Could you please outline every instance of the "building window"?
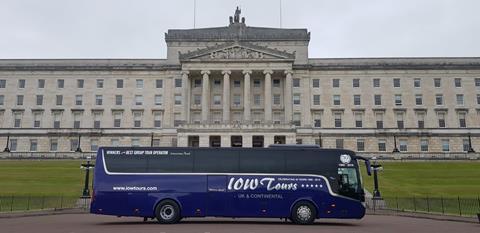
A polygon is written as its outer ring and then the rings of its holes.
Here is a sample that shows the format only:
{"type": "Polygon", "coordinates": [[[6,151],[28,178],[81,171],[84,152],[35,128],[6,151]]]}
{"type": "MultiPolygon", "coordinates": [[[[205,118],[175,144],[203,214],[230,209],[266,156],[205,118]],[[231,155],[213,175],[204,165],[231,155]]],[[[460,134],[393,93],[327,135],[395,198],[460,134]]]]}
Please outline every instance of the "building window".
{"type": "Polygon", "coordinates": [[[440,112],[437,114],[438,120],[438,126],[441,128],[445,128],[446,126],[446,122],[445,117],[446,119],[446,114],[442,112],[440,112]]]}
{"type": "Polygon", "coordinates": [[[221,84],[221,80],[219,79],[215,79],[213,80],[214,86],[215,86],[219,87],[221,84]]]}
{"type": "Polygon", "coordinates": [[[33,127],[36,128],[40,128],[41,126],[41,117],[42,113],[40,112],[34,112],[33,115],[33,127]]]}
{"type": "Polygon", "coordinates": [[[97,151],[98,149],[98,143],[99,143],[98,139],[90,139],[90,151],[97,151]]]}
{"type": "Polygon", "coordinates": [[[56,152],[58,149],[58,140],[56,139],[50,139],[50,151],[52,152],[56,152]]]}
{"type": "Polygon", "coordinates": [[[57,82],[57,88],[64,88],[64,79],[58,79],[57,82]]]}
{"type": "Polygon", "coordinates": [[[138,105],[143,105],[143,95],[135,95],[135,105],[140,106],[138,105]]]}
{"type": "Polygon", "coordinates": [[[404,127],[404,114],[401,112],[397,112],[396,114],[397,122],[397,126],[399,129],[403,129],[404,127]]]}
{"type": "Polygon", "coordinates": [[[114,115],[114,127],[117,128],[121,127],[122,113],[118,112],[116,112],[112,115],[114,115]]]}
{"type": "Polygon", "coordinates": [[[18,143],[17,144],[17,139],[10,139],[10,151],[17,151],[17,147],[18,143]]]}
{"type": "Polygon", "coordinates": [[[475,81],[475,86],[478,87],[480,87],[480,78],[475,78],[474,83],[475,81]]]}
{"type": "Polygon", "coordinates": [[[313,124],[315,128],[320,128],[321,126],[321,113],[317,112],[316,111],[313,115],[313,124]]]}
{"type": "Polygon", "coordinates": [[[314,79],[313,78],[312,83],[313,88],[319,88],[320,86],[320,80],[318,79],[314,79]]]}
{"type": "Polygon", "coordinates": [[[57,106],[61,106],[63,103],[63,95],[56,95],[56,104],[57,106]]]}
{"type": "Polygon", "coordinates": [[[82,79],[78,79],[77,82],[77,88],[84,88],[84,80],[82,79]]]}
{"type": "Polygon", "coordinates": [[[463,150],[464,152],[468,152],[470,148],[470,144],[469,139],[464,139],[462,140],[463,144],[463,150]]]}
{"type": "Polygon", "coordinates": [[[93,115],[93,120],[94,122],[93,127],[97,129],[101,128],[101,123],[102,113],[100,112],[94,112],[93,115]]]}
{"type": "Polygon", "coordinates": [[[81,95],[76,95],[75,98],[75,105],[79,106],[83,104],[83,96],[81,95]]]}
{"type": "Polygon", "coordinates": [[[114,147],[118,147],[120,144],[119,139],[118,139],[114,138],[116,139],[111,139],[111,146],[114,147]]]}
{"type": "Polygon", "coordinates": [[[414,81],[414,87],[416,88],[420,88],[421,86],[421,82],[420,78],[415,78],[414,81]]]}
{"type": "Polygon", "coordinates": [[[293,87],[300,87],[300,79],[298,78],[294,78],[293,81],[293,87]]]}
{"type": "Polygon", "coordinates": [[[443,95],[441,94],[436,94],[436,105],[443,105],[443,95]]]}
{"type": "MultiPolygon", "coordinates": [[[[200,124],[201,122],[201,113],[199,112],[192,112],[191,115],[191,122],[195,124],[200,124]]],[[[234,118],[235,116],[236,112],[235,114],[234,112],[234,118]]]]}
{"type": "Polygon", "coordinates": [[[384,139],[378,139],[378,151],[383,152],[387,151],[386,150],[386,140],[384,139]]]}
{"type": "Polygon", "coordinates": [[[32,152],[36,152],[38,148],[38,143],[37,139],[30,139],[30,151],[32,152]]]}
{"type": "Polygon", "coordinates": [[[298,127],[301,126],[301,113],[297,112],[296,111],[293,115],[293,123],[292,121],[293,125],[294,125],[298,127]]]}
{"type": "Polygon", "coordinates": [[[428,152],[429,148],[428,141],[428,139],[421,139],[420,142],[420,151],[423,152],[428,152]]]}
{"type": "Polygon", "coordinates": [[[233,86],[237,88],[241,87],[241,81],[239,80],[234,80],[234,85],[233,86]]]}
{"type": "Polygon", "coordinates": [[[131,146],[134,147],[140,147],[140,139],[136,138],[132,138],[131,141],[131,146]]]}
{"type": "Polygon", "coordinates": [[[464,95],[462,94],[457,94],[456,97],[456,101],[457,105],[463,106],[464,104],[464,95]]]}
{"type": "Polygon", "coordinates": [[[141,127],[142,119],[142,112],[135,111],[134,113],[133,111],[134,124],[133,124],[135,128],[137,128],[141,127]]]}
{"type": "Polygon", "coordinates": [[[24,79],[19,79],[18,82],[18,88],[21,89],[25,88],[26,80],[24,79]]]}
{"type": "Polygon", "coordinates": [[[295,93],[293,96],[293,104],[298,105],[300,105],[300,97],[301,97],[299,93],[295,93]]]}
{"type": "Polygon", "coordinates": [[[201,101],[202,97],[201,95],[194,95],[194,105],[201,105],[201,101]]]}
{"type": "Polygon", "coordinates": [[[365,140],[363,139],[357,139],[357,151],[365,151],[365,140]]]}
{"type": "Polygon", "coordinates": [[[73,128],[77,129],[81,127],[81,112],[74,112],[73,115],[73,128]]]}
{"type": "Polygon", "coordinates": [[[194,88],[202,87],[202,80],[200,79],[194,79],[194,88]]]}
{"type": "Polygon", "coordinates": [[[423,112],[418,112],[417,115],[418,124],[418,128],[423,129],[425,126],[425,113],[423,112]]]}
{"type": "Polygon", "coordinates": [[[393,85],[395,88],[399,88],[401,86],[400,83],[400,79],[399,78],[395,78],[394,80],[393,78],[393,85]]]}
{"type": "Polygon", "coordinates": [[[59,112],[54,112],[53,115],[53,128],[57,128],[56,129],[60,128],[61,124],[60,121],[61,123],[61,113],[59,112]]]}
{"type": "Polygon", "coordinates": [[[363,127],[363,114],[358,112],[356,113],[354,113],[355,122],[355,126],[356,128],[360,128],[363,127]]]}
{"type": "Polygon", "coordinates": [[[403,139],[400,139],[399,142],[399,150],[403,152],[404,152],[408,151],[407,140],[403,139]]]}
{"type": "Polygon", "coordinates": [[[396,94],[395,97],[395,105],[397,106],[401,106],[402,104],[402,95],[400,94],[396,94]]]}
{"type": "Polygon", "coordinates": [[[336,149],[343,149],[344,147],[344,139],[336,139],[335,141],[336,145],[336,149]]]}
{"type": "Polygon", "coordinates": [[[79,147],[78,144],[78,139],[70,139],[70,151],[77,151],[75,150],[79,147]]]}
{"type": "Polygon", "coordinates": [[[6,88],[6,80],[2,79],[0,81],[0,88],[6,88]]]}
{"type": "Polygon", "coordinates": [[[441,87],[441,79],[439,78],[434,78],[434,87],[439,88],[441,87]]]}
{"type": "Polygon", "coordinates": [[[375,88],[379,88],[380,86],[380,79],[376,78],[374,79],[373,80],[373,87],[375,88]]]}
{"type": "Polygon", "coordinates": [[[422,96],[423,98],[422,94],[416,94],[415,97],[415,101],[416,105],[421,105],[423,104],[423,100],[422,96]]]}
{"type": "Polygon", "coordinates": [[[175,79],[175,87],[178,88],[182,87],[182,79],[175,79]]]}
{"type": "Polygon", "coordinates": [[[462,87],[462,85],[461,78],[455,78],[454,81],[455,87],[462,87]]]}
{"type": "Polygon", "coordinates": [[[340,80],[338,79],[332,79],[332,87],[337,88],[340,86],[340,80]]]}
{"type": "Polygon", "coordinates": [[[153,139],[152,143],[153,141],[152,145],[155,147],[159,147],[160,145],[160,139],[153,139]]]}
{"type": "Polygon", "coordinates": [[[360,87],[360,79],[353,79],[352,81],[352,85],[355,89],[356,88],[360,87]]]}
{"type": "Polygon", "coordinates": [[[479,104],[480,106],[480,94],[477,94],[477,104],[479,104]]]}
{"type": "Polygon", "coordinates": [[[258,106],[261,105],[261,95],[257,94],[256,93],[253,97],[255,98],[253,98],[254,100],[254,105],[258,106]]]}
{"type": "Polygon", "coordinates": [[[334,113],[334,125],[337,129],[338,128],[342,127],[342,117],[341,113],[334,113]]]}
{"type": "Polygon", "coordinates": [[[378,129],[383,129],[383,113],[379,112],[377,113],[375,113],[375,117],[377,128],[378,129]]]}
{"type": "Polygon", "coordinates": [[[0,106],[3,106],[5,101],[5,99],[4,95],[0,95],[0,106]]]}
{"type": "Polygon", "coordinates": [[[221,105],[221,95],[214,95],[213,98],[213,104],[216,105],[221,105]]]}
{"type": "Polygon", "coordinates": [[[115,95],[115,104],[118,105],[122,105],[123,103],[123,96],[121,95],[115,95]]]}
{"type": "Polygon", "coordinates": [[[459,123],[459,127],[462,128],[466,128],[466,113],[464,112],[459,112],[458,115],[459,123]]]}
{"type": "Polygon", "coordinates": [[[154,115],[154,127],[159,128],[160,128],[162,124],[161,125],[162,119],[162,113],[160,112],[155,112],[154,115]]]}
{"type": "Polygon", "coordinates": [[[16,103],[18,106],[22,106],[24,101],[22,100],[24,100],[24,96],[22,95],[17,95],[17,99],[16,103]]]}
{"type": "Polygon", "coordinates": [[[159,106],[163,104],[163,100],[162,95],[155,95],[154,100],[155,101],[155,105],[159,106]]]}
{"type": "Polygon", "coordinates": [[[280,105],[280,95],[276,94],[274,94],[273,97],[273,104],[276,105],[280,105]]]}
{"type": "Polygon", "coordinates": [[[163,88],[163,80],[161,79],[157,79],[155,83],[156,83],[156,88],[163,88]]]}
{"type": "Polygon", "coordinates": [[[103,104],[103,95],[95,95],[95,104],[99,106],[103,104]]]}
{"type": "Polygon", "coordinates": [[[36,104],[39,105],[43,105],[43,95],[36,95],[36,104]]]}
{"type": "Polygon", "coordinates": [[[261,81],[259,79],[255,79],[253,80],[254,88],[258,88],[261,87],[261,81]]]}
{"type": "Polygon", "coordinates": [[[174,113],[174,127],[178,127],[182,124],[181,115],[180,113],[174,113]]]}
{"type": "Polygon", "coordinates": [[[313,95],[313,105],[320,105],[320,95],[313,95]]]}
{"type": "Polygon", "coordinates": [[[124,84],[124,80],[122,79],[117,79],[116,82],[116,87],[119,88],[123,88],[124,84]]]}
{"type": "Polygon", "coordinates": [[[282,113],[280,112],[274,112],[273,115],[273,123],[276,124],[281,124],[281,123],[283,120],[282,113]]]}
{"type": "Polygon", "coordinates": [[[354,95],[353,97],[354,101],[354,105],[359,106],[357,105],[361,105],[361,96],[359,95],[354,95]]]}
{"type": "Polygon", "coordinates": [[[104,79],[97,79],[96,82],[96,87],[99,88],[103,88],[104,86],[104,79]]]}
{"type": "Polygon", "coordinates": [[[136,88],[139,88],[140,89],[144,87],[144,80],[142,79],[136,79],[136,88]]]}
{"type": "Polygon", "coordinates": [[[303,144],[303,140],[298,138],[296,140],[296,144],[299,145],[303,144]]]}
{"type": "Polygon", "coordinates": [[[241,105],[241,96],[239,94],[235,94],[233,97],[233,105],[237,107],[241,105]]]}
{"type": "Polygon", "coordinates": [[[443,139],[441,140],[442,144],[442,151],[445,152],[449,152],[450,150],[449,143],[449,139],[443,139]]]}
{"type": "Polygon", "coordinates": [[[280,87],[280,79],[273,79],[273,87],[280,87]]]}
{"type": "Polygon", "coordinates": [[[341,101],[340,95],[333,95],[333,105],[337,105],[337,106],[341,104],[341,103],[340,99],[341,101]]]}
{"type": "Polygon", "coordinates": [[[382,95],[377,94],[375,95],[374,96],[374,104],[377,105],[382,105],[381,96],[382,95]]]}
{"type": "Polygon", "coordinates": [[[38,82],[38,88],[42,89],[43,88],[45,87],[45,80],[43,79],[39,79],[38,82]]]}

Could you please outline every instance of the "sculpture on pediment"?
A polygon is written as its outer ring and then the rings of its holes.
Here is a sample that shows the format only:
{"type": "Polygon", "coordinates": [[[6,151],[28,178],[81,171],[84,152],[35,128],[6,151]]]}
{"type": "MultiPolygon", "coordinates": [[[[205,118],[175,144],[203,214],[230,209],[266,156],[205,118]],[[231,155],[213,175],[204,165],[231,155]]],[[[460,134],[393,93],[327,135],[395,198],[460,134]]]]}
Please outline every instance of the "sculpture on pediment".
{"type": "Polygon", "coordinates": [[[210,53],[210,58],[213,59],[263,59],[264,57],[264,53],[247,49],[239,47],[234,47],[230,48],[227,48],[219,51],[215,51],[210,53]]]}
{"type": "Polygon", "coordinates": [[[235,9],[234,20],[235,23],[239,23],[240,22],[240,18],[241,10],[237,5],[236,11],[235,9]]]}

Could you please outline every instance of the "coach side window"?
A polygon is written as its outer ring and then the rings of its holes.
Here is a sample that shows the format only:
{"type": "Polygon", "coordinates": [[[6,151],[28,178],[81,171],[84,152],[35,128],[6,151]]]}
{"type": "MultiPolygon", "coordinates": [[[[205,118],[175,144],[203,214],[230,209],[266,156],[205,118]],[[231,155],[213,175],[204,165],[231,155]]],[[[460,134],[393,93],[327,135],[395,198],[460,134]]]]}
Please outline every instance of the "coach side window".
{"type": "Polygon", "coordinates": [[[228,151],[220,152],[213,150],[195,150],[194,172],[201,173],[238,173],[238,151],[228,151]]]}
{"type": "Polygon", "coordinates": [[[240,152],[240,173],[274,173],[281,174],[285,173],[285,161],[282,153],[271,151],[265,151],[259,150],[261,151],[245,151],[244,153],[240,152]]]}

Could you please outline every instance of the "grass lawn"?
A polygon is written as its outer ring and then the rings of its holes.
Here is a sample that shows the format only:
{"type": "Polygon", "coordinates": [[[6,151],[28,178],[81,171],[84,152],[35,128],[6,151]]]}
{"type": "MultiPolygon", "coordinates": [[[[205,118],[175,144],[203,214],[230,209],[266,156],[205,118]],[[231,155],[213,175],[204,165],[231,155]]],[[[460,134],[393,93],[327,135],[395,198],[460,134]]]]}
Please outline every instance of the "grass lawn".
{"type": "Polygon", "coordinates": [[[19,196],[62,196],[80,196],[83,188],[84,183],[85,171],[80,169],[80,164],[85,161],[79,160],[0,160],[0,196],[8,196],[12,195],[19,196]]]}
{"type": "MultiPolygon", "coordinates": [[[[440,196],[452,198],[456,196],[477,198],[480,194],[480,162],[472,161],[450,161],[444,162],[440,161],[426,162],[409,162],[381,161],[384,170],[379,173],[379,185],[382,196],[389,197],[411,197],[415,195],[420,196],[440,197],[440,196]]],[[[362,176],[364,180],[364,185],[371,193],[373,190],[373,176],[367,177],[364,166],[361,166],[362,176]]]]}

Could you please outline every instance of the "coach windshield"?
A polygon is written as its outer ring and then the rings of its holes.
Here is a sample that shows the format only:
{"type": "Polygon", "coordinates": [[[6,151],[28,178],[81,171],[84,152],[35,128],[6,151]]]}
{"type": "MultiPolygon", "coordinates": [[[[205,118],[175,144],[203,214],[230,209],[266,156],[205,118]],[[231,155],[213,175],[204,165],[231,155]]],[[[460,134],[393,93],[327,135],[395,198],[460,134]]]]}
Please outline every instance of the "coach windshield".
{"type": "Polygon", "coordinates": [[[349,197],[356,199],[361,199],[362,195],[363,197],[363,192],[359,178],[357,174],[357,169],[353,167],[340,167],[339,169],[338,167],[339,182],[338,193],[341,195],[349,197]]]}

